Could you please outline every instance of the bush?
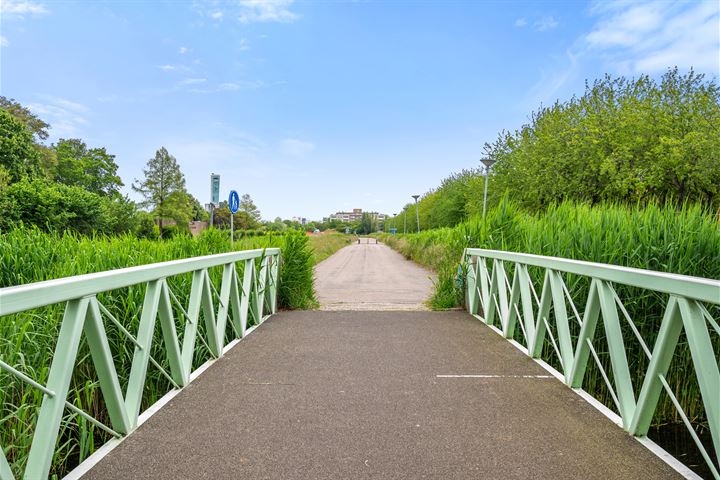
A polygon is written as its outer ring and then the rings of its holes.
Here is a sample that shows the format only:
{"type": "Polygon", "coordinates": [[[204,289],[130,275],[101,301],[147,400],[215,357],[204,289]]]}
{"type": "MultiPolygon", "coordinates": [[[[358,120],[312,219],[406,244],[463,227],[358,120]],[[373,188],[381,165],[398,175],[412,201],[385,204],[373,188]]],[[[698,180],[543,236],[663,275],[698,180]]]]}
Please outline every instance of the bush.
{"type": "Polygon", "coordinates": [[[280,270],[279,301],[279,307],[293,309],[305,309],[317,307],[317,301],[314,294],[313,250],[310,245],[308,236],[303,232],[297,232],[291,231],[284,235],[281,247],[283,260],[280,270]]]}
{"type": "MultiPolygon", "coordinates": [[[[181,235],[185,235],[187,233],[182,230],[176,225],[171,225],[167,226],[162,226],[162,239],[171,239],[177,236],[181,235]]],[[[158,230],[159,232],[159,227],[158,230]]]]}
{"type": "Polygon", "coordinates": [[[3,188],[0,192],[0,211],[4,212],[0,220],[0,229],[9,230],[18,224],[35,225],[46,231],[72,231],[83,234],[102,233],[124,233],[134,230],[136,219],[135,205],[127,199],[120,197],[107,197],[96,194],[79,187],[50,182],[40,179],[23,180],[3,188]]]}
{"type": "Polygon", "coordinates": [[[19,223],[32,224],[47,230],[71,230],[87,234],[97,231],[104,231],[108,224],[107,211],[101,197],[91,193],[81,188],[59,184],[50,184],[45,181],[37,179],[32,181],[24,180],[6,187],[0,195],[0,210],[4,213],[1,219],[2,228],[6,230],[19,223]]]}
{"type": "Polygon", "coordinates": [[[141,211],[137,213],[134,234],[140,238],[155,239],[159,238],[159,227],[155,224],[154,215],[148,212],[141,211]]]}

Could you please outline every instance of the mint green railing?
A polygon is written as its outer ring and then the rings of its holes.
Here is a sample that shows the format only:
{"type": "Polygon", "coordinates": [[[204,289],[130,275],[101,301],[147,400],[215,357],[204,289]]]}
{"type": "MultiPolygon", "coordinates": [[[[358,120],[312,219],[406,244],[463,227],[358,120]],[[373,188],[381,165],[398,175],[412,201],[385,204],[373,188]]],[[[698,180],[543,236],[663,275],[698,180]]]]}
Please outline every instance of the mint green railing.
{"type": "MultiPolygon", "coordinates": [[[[276,248],[219,254],[102,272],[0,289],[0,317],[50,305],[65,303],[64,314],[46,384],[42,385],[23,372],[0,360],[0,367],[44,394],[23,478],[40,479],[48,477],[64,410],[67,408],[116,437],[124,436],[137,427],[149,361],[179,389],[187,385],[190,380],[201,312],[205,327],[206,338],[200,338],[215,359],[223,355],[228,318],[235,338],[243,338],[248,331],[248,316],[257,326],[276,311],[280,250],[276,248]],[[81,338],[85,335],[111,425],[106,425],[66,400],[81,338]],[[137,333],[132,334],[97,298],[98,294],[141,284],[147,285],[137,333]],[[105,327],[106,320],[112,323],[135,345],[128,385],[123,395],[105,327]],[[167,278],[192,272],[192,282],[189,297],[185,305],[170,288],[167,278]],[[162,333],[162,345],[170,366],[170,373],[166,372],[150,354],[158,317],[162,333]],[[211,281],[208,269],[213,267],[222,267],[222,279],[219,292],[211,281]],[[184,318],[184,335],[180,345],[174,315],[176,307],[184,318]],[[243,278],[239,278],[235,265],[244,262],[243,278]]],[[[4,452],[0,448],[0,480],[10,480],[14,477],[4,452]]]]}
{"type": "Polygon", "coordinates": [[[466,300],[469,313],[496,329],[507,339],[519,338],[528,355],[539,359],[544,347],[554,355],[565,383],[576,390],[582,387],[588,361],[592,354],[621,418],[623,429],[640,438],[647,435],[663,388],[684,422],[715,478],[720,479],[718,469],[697,436],[666,378],[682,329],[686,335],[715,451],[720,459],[720,374],[718,366],[718,353],[714,352],[711,335],[720,335],[720,327],[706,306],[720,306],[720,281],[589,262],[518,253],[468,248],[464,253],[463,262],[466,269],[466,300]],[[650,350],[613,286],[624,285],[667,295],[667,302],[654,347],[650,350]],[[636,398],[624,341],[621,315],[628,324],[648,359],[648,366],[636,398]],[[584,312],[581,318],[564,280],[569,275],[583,277],[589,281],[589,289],[584,312]],[[593,346],[596,328],[601,318],[604,328],[610,361],[611,373],[605,371],[593,346]],[[527,267],[539,268],[543,278],[539,297],[527,267]],[[510,282],[505,265],[515,268],[510,282]],[[579,325],[571,330],[572,316],[579,325]]]}

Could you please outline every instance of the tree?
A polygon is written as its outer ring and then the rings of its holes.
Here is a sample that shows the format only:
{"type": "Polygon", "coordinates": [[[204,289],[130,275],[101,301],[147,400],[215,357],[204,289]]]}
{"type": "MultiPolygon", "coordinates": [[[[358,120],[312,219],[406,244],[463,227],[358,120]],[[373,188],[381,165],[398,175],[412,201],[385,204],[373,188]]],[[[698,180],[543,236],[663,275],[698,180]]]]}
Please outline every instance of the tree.
{"type": "MultiPolygon", "coordinates": [[[[261,217],[259,211],[248,194],[243,194],[240,200],[238,211],[233,216],[234,228],[240,230],[249,230],[258,229],[261,225],[261,217]]],[[[214,226],[217,228],[230,228],[230,211],[227,201],[222,201],[218,207],[214,211],[214,226]]]]}
{"type": "Polygon", "coordinates": [[[132,185],[133,190],[141,194],[145,198],[141,205],[145,207],[151,207],[159,220],[160,236],[162,236],[162,225],[163,217],[174,218],[186,214],[176,209],[187,208],[187,202],[183,205],[177,194],[171,198],[172,193],[179,192],[185,193],[185,180],[176,159],[163,147],[157,150],[155,156],[147,162],[147,167],[143,170],[144,178],[142,182],[136,179],[132,185]]]}
{"type": "Polygon", "coordinates": [[[88,149],[85,143],[79,139],[60,139],[54,147],[56,153],[57,165],[55,175],[55,180],[62,183],[81,187],[91,192],[103,195],[111,196],[119,194],[119,188],[124,185],[117,173],[118,166],[115,162],[115,156],[107,153],[104,147],[88,149]]]}
{"type": "Polygon", "coordinates": [[[235,217],[236,225],[242,229],[254,229],[259,227],[261,219],[261,214],[259,210],[253,202],[249,194],[245,193],[241,197],[238,211],[235,217]]]}
{"type": "Polygon", "coordinates": [[[188,193],[188,200],[190,204],[191,210],[191,220],[198,221],[208,221],[209,217],[209,213],[202,205],[197,198],[192,195],[188,193]]]}
{"type": "Polygon", "coordinates": [[[363,212],[361,219],[358,225],[355,226],[354,230],[361,234],[369,234],[375,232],[377,229],[377,223],[375,217],[367,212],[363,212]]]}
{"type": "Polygon", "coordinates": [[[628,203],[651,200],[682,202],[689,200],[716,206],[720,204],[720,89],[717,83],[693,72],[682,74],[675,68],[667,71],[658,82],[646,75],[634,79],[606,77],[587,84],[583,95],[542,108],[531,116],[530,122],[514,133],[502,133],[495,143],[487,145],[487,153],[499,162],[493,167],[493,194],[500,195],[507,190],[526,207],[535,210],[542,209],[554,202],[569,200],[590,202],[617,201],[628,203]]]}
{"type": "Polygon", "coordinates": [[[39,140],[44,140],[48,138],[48,130],[51,126],[39,118],[19,103],[13,99],[9,99],[3,96],[0,96],[0,108],[5,110],[18,120],[39,140]]]}
{"type": "MultiPolygon", "coordinates": [[[[192,196],[183,190],[175,190],[169,194],[166,200],[165,205],[166,216],[173,219],[176,224],[175,230],[178,232],[189,232],[189,221],[192,219],[193,209],[191,201],[192,196]]],[[[161,233],[162,235],[162,225],[160,225],[161,233]]],[[[160,217],[160,221],[162,221],[162,217],[160,217]]]]}
{"type": "Polygon", "coordinates": [[[11,181],[14,182],[26,177],[33,177],[38,175],[38,152],[35,147],[32,134],[23,123],[10,114],[7,110],[0,108],[0,165],[6,169],[11,181]]]}
{"type": "Polygon", "coordinates": [[[274,221],[270,222],[271,221],[264,222],[263,226],[265,226],[267,230],[281,232],[287,229],[287,226],[285,225],[280,217],[276,217],[274,221]]]}
{"type": "Polygon", "coordinates": [[[213,226],[220,229],[225,228],[230,228],[230,212],[229,207],[227,201],[221,201],[217,207],[213,211],[213,226]]]}

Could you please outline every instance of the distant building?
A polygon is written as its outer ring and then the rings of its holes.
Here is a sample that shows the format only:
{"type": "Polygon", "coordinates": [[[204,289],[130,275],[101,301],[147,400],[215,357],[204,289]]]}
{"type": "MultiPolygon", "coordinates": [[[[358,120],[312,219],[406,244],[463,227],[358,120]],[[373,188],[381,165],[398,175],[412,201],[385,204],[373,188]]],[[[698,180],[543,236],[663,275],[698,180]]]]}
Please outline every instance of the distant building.
{"type": "Polygon", "coordinates": [[[334,220],[347,223],[358,221],[362,218],[362,213],[363,213],[362,209],[357,208],[352,210],[352,212],[345,212],[339,211],[329,216],[330,221],[334,220]]]}
{"type": "Polygon", "coordinates": [[[190,232],[194,238],[200,234],[200,233],[208,228],[208,222],[204,221],[190,221],[189,224],[189,228],[190,232]]]}
{"type": "MultiPolygon", "coordinates": [[[[204,221],[188,221],[188,229],[192,236],[195,237],[208,228],[208,222],[204,221]]],[[[165,228],[177,226],[177,222],[173,219],[167,218],[162,219],[163,224],[163,228],[165,228]]],[[[155,224],[159,226],[159,218],[155,218],[155,224]]]]}
{"type": "Polygon", "coordinates": [[[333,214],[328,217],[329,221],[339,221],[345,223],[349,223],[362,220],[363,213],[367,213],[381,225],[387,217],[387,215],[376,212],[365,212],[360,208],[355,208],[351,212],[347,212],[339,211],[333,214]]]}

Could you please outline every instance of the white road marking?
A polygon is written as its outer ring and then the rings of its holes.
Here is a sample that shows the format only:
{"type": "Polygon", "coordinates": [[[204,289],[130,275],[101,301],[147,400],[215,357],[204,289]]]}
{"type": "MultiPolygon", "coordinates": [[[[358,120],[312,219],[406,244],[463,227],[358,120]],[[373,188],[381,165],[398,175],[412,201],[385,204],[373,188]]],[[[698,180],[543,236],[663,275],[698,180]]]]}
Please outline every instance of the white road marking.
{"type": "Polygon", "coordinates": [[[486,375],[436,375],[437,378],[543,378],[541,379],[550,378],[555,378],[550,375],[490,375],[484,374],[486,375]]]}

